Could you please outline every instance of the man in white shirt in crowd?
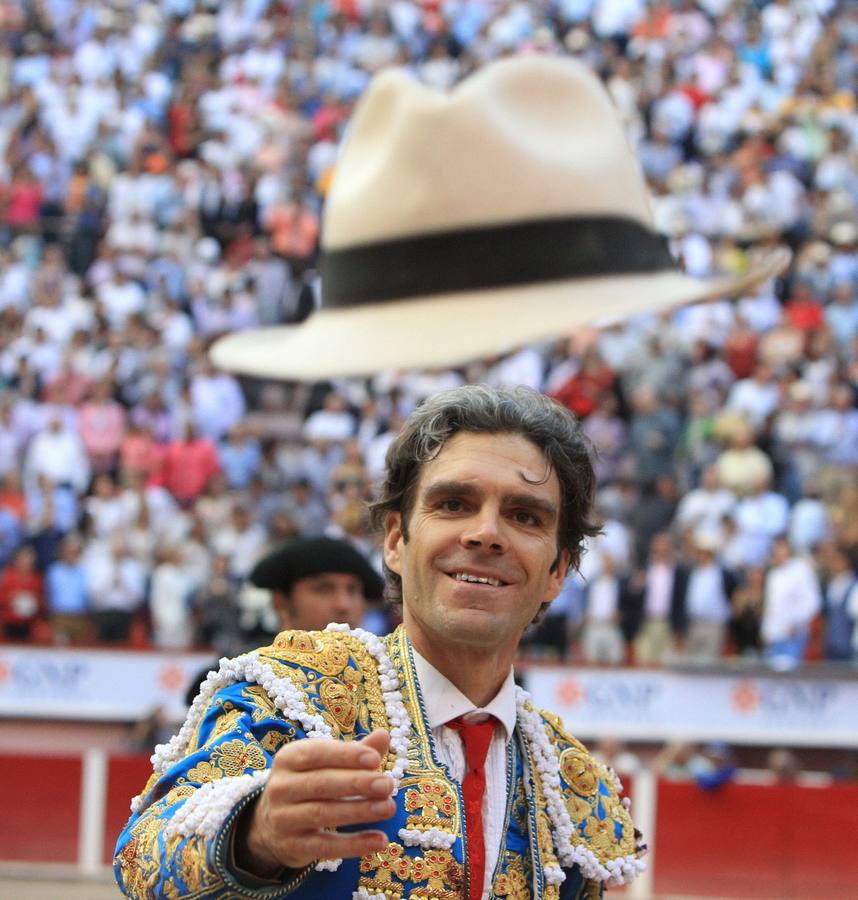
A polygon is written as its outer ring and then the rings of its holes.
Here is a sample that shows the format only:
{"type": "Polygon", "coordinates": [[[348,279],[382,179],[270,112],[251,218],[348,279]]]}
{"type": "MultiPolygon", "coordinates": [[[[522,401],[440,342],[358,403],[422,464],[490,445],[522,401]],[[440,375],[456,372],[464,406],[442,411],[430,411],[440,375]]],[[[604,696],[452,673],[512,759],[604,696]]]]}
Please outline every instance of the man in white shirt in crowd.
{"type": "Polygon", "coordinates": [[[620,611],[621,581],[617,573],[617,566],[612,556],[606,553],[601,556],[601,570],[595,578],[590,581],[587,588],[585,620],[582,637],[582,648],[585,661],[589,663],[603,663],[611,665],[620,665],[625,659],[625,643],[620,626],[620,611]]]}
{"type": "Polygon", "coordinates": [[[49,420],[47,428],[36,435],[31,442],[26,455],[24,467],[24,478],[25,486],[35,486],[40,475],[45,476],[51,483],[71,486],[77,494],[82,495],[88,486],[90,475],[90,465],[82,442],[78,434],[65,425],[60,413],[54,413],[49,420]]]}
{"type": "Polygon", "coordinates": [[[730,595],[733,585],[733,580],[719,563],[718,556],[722,541],[721,530],[708,530],[698,529],[693,536],[693,548],[694,564],[690,569],[684,599],[684,616],[687,620],[685,632],[685,654],[691,661],[711,663],[719,659],[722,655],[726,634],[726,626],[730,616],[730,595]]]}
{"type": "Polygon", "coordinates": [[[766,658],[776,667],[791,668],[798,666],[803,662],[810,633],[810,625],[822,607],[822,596],[818,578],[811,563],[806,558],[794,556],[788,540],[782,536],[774,541],[771,556],[771,567],[766,577],[761,634],[765,649],[766,658]]]}

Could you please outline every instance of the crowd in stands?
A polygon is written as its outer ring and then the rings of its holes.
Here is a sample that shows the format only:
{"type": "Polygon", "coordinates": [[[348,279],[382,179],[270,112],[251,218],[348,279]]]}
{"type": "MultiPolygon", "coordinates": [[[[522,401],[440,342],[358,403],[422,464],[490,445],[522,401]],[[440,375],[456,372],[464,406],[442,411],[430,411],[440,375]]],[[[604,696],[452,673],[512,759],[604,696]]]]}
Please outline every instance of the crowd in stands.
{"type": "Polygon", "coordinates": [[[363,508],[403,418],[430,393],[468,381],[529,385],[557,398],[580,417],[598,452],[600,534],[527,647],[609,664],[763,655],[777,664],[794,665],[810,656],[858,659],[858,120],[858,5],[847,0],[391,0],[159,0],[88,4],[76,0],[0,1],[0,632],[9,641],[232,647],[274,626],[267,599],[244,582],[256,558],[289,535],[343,535],[378,558],[363,508]],[[251,326],[298,321],[314,308],[321,209],[352,108],[373,73],[395,63],[438,88],[448,88],[487,61],[512,53],[568,54],[584,61],[606,82],[641,158],[652,192],[655,218],[685,269],[697,276],[742,272],[761,246],[787,245],[794,259],[786,275],[731,303],[718,298],[678,311],[618,321],[456,370],[398,373],[312,386],[241,381],[210,366],[205,352],[217,335],[251,326]]]}

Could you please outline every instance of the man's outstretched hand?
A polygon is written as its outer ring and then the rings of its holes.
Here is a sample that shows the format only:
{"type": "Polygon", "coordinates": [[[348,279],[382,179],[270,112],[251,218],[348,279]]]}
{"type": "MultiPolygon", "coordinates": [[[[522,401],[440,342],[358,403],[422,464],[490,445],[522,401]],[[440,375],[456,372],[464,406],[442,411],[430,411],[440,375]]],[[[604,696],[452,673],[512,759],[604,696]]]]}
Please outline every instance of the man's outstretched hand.
{"type": "Polygon", "coordinates": [[[396,806],[391,796],[393,781],[389,775],[380,773],[379,768],[389,746],[389,733],[376,729],[360,741],[303,740],[284,746],[274,757],[268,782],[262,793],[239,822],[235,845],[236,863],[243,869],[261,877],[271,876],[283,868],[300,869],[319,859],[360,857],[385,848],[388,838],[383,832],[375,830],[341,833],[330,830],[341,826],[384,821],[393,815],[396,806]]]}

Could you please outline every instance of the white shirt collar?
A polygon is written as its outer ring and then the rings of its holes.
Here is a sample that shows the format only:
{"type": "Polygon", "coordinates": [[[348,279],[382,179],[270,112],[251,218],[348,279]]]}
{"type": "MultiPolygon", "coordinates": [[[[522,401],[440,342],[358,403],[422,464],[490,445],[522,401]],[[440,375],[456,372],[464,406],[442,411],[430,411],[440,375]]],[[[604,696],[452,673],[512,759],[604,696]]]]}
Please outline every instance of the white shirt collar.
{"type": "Polygon", "coordinates": [[[500,722],[505,731],[507,742],[511,737],[515,728],[516,716],[515,685],[512,667],[495,697],[484,707],[478,708],[453,684],[412,647],[415,670],[421,688],[426,714],[427,723],[430,729],[436,728],[459,716],[482,715],[490,714],[500,722]]]}

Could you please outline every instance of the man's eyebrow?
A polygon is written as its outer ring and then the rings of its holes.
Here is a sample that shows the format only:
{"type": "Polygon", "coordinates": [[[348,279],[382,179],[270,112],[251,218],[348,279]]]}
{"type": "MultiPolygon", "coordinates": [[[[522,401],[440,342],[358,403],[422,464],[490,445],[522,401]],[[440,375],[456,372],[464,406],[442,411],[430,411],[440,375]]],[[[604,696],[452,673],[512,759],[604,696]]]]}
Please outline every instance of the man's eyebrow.
{"type": "Polygon", "coordinates": [[[458,496],[474,496],[477,492],[474,486],[465,482],[450,480],[443,480],[429,484],[424,491],[423,498],[424,502],[431,502],[436,500],[443,496],[455,495],[458,496]]]}
{"type": "MultiPolygon", "coordinates": [[[[443,497],[451,496],[470,497],[475,496],[478,492],[476,487],[470,483],[451,480],[445,480],[432,483],[426,487],[422,498],[425,503],[431,503],[443,497]]],[[[558,509],[556,505],[547,499],[526,493],[518,493],[504,496],[504,505],[531,510],[540,513],[552,521],[558,519],[558,509]]]]}
{"type": "Polygon", "coordinates": [[[512,507],[525,509],[540,512],[550,520],[555,520],[558,516],[558,510],[555,504],[543,498],[534,496],[529,494],[517,494],[505,497],[505,502],[512,507]]]}

